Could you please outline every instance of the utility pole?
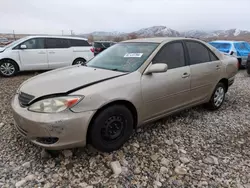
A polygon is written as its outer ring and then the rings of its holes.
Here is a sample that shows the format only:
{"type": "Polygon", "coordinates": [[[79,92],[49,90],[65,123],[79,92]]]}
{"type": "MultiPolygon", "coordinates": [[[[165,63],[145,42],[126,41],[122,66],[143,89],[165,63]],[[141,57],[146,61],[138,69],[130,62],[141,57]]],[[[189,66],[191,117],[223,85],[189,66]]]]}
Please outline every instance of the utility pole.
{"type": "Polygon", "coordinates": [[[64,34],[62,29],[62,31],[62,37],[64,34]]]}
{"type": "Polygon", "coordinates": [[[13,36],[15,41],[16,40],[15,33],[14,29],[13,31],[13,36]]]}

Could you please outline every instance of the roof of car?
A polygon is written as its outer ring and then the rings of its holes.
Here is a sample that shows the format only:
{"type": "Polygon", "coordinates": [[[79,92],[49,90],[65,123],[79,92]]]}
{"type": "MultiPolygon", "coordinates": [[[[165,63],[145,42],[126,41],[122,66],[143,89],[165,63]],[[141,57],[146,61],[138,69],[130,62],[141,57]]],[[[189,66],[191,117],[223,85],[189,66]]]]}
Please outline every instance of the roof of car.
{"type": "Polygon", "coordinates": [[[68,36],[63,36],[49,35],[35,35],[33,36],[28,36],[25,38],[29,38],[27,39],[32,38],[56,38],[71,39],[86,40],[88,39],[80,37],[68,36]]]}
{"type": "Polygon", "coordinates": [[[115,43],[117,42],[111,41],[95,41],[93,42],[104,43],[115,43]]]}
{"type": "Polygon", "coordinates": [[[211,43],[233,43],[246,42],[244,41],[236,41],[222,40],[218,40],[214,41],[211,41],[211,43]]]}
{"type": "Polygon", "coordinates": [[[175,40],[185,40],[183,39],[197,40],[192,38],[178,37],[156,37],[154,38],[143,38],[135,39],[124,41],[122,42],[147,42],[156,43],[169,42],[175,40]]]}

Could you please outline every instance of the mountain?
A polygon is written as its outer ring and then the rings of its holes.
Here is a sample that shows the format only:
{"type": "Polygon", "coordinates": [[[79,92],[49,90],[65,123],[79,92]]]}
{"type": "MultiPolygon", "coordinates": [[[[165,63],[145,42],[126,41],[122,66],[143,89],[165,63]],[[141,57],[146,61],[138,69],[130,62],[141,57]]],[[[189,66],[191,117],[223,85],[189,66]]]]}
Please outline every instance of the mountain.
{"type": "Polygon", "coordinates": [[[86,34],[80,34],[80,36],[82,36],[87,37],[91,35],[94,37],[119,37],[117,36],[127,37],[130,35],[135,35],[138,37],[156,37],[154,36],[163,37],[176,37],[180,36],[180,33],[178,31],[168,28],[164,26],[155,26],[151,27],[145,28],[130,33],[116,32],[110,32],[98,31],[86,34]]]}
{"type": "Polygon", "coordinates": [[[132,32],[128,33],[122,32],[116,32],[118,31],[112,32],[98,31],[86,34],[79,35],[93,40],[112,40],[119,41],[129,39],[139,38],[154,37],[185,37],[198,38],[204,40],[226,39],[231,40],[243,40],[250,41],[250,31],[242,30],[238,29],[218,30],[207,31],[203,30],[190,30],[182,32],[177,31],[172,29],[165,26],[154,26],[146,28],[145,28],[132,32]]]}
{"type": "Polygon", "coordinates": [[[180,33],[178,31],[168,28],[164,26],[152,26],[154,27],[145,28],[141,29],[132,33],[136,34],[139,37],[152,37],[156,36],[161,37],[176,37],[180,36],[180,33]]]}
{"type": "Polygon", "coordinates": [[[228,30],[222,30],[208,31],[196,30],[192,30],[184,32],[181,32],[181,35],[186,37],[201,38],[210,38],[214,37],[225,38],[231,38],[246,35],[250,35],[250,32],[248,31],[236,29],[230,29],[228,30]]]}

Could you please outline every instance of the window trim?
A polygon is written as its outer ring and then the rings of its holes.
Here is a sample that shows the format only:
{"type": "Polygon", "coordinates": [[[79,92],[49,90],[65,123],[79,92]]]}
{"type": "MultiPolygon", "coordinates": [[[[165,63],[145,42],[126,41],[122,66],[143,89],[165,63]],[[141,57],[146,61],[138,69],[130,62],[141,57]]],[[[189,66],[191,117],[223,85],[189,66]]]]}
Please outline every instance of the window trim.
{"type": "Polygon", "coordinates": [[[200,44],[205,47],[208,51],[209,58],[210,61],[208,62],[214,62],[210,60],[212,59],[211,58],[210,54],[211,52],[216,58],[218,62],[220,60],[216,54],[207,46],[201,42],[200,41],[190,40],[184,40],[183,42],[185,47],[184,47],[186,52],[187,58],[187,62],[189,66],[201,64],[205,63],[207,62],[204,62],[196,64],[192,64],[189,62],[191,62],[188,49],[187,44],[187,42],[191,42],[200,44]]]}
{"type": "Polygon", "coordinates": [[[45,40],[45,38],[43,37],[33,37],[35,38],[30,38],[18,44],[11,49],[13,50],[37,50],[46,49],[45,40]],[[33,39],[43,39],[44,41],[44,48],[34,49],[22,49],[20,48],[22,44],[30,40],[32,40],[33,39]]]}
{"type": "MultiPolygon", "coordinates": [[[[173,40],[175,41],[171,41],[164,44],[161,48],[152,59],[152,64],[156,64],[157,63],[153,63],[155,57],[162,51],[165,46],[170,45],[174,43],[179,43],[181,44],[183,48],[184,58],[184,66],[181,66],[184,67],[189,65],[187,61],[188,60],[187,57],[184,46],[183,41],[184,40],[173,40]]],[[[181,68],[182,67],[178,67],[174,68],[173,69],[174,69],[181,68]]],[[[168,70],[171,70],[172,69],[172,67],[171,69],[168,70]]]]}

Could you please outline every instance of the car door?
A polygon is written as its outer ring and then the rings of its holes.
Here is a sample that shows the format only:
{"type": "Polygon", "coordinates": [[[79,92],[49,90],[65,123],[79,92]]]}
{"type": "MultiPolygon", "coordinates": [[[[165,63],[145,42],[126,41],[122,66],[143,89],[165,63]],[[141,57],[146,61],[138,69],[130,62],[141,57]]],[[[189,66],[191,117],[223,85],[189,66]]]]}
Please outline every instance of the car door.
{"type": "Polygon", "coordinates": [[[18,50],[18,52],[21,64],[22,64],[22,70],[44,70],[48,69],[48,63],[47,52],[45,48],[44,47],[44,38],[31,38],[33,39],[28,39],[28,40],[16,46],[14,50],[18,50]],[[23,47],[25,48],[21,48],[21,46],[23,47]]]}
{"type": "Polygon", "coordinates": [[[169,66],[167,72],[161,73],[155,73],[148,75],[142,75],[141,82],[142,95],[144,104],[144,116],[147,120],[178,109],[183,107],[189,103],[190,81],[190,69],[185,60],[185,55],[182,42],[180,41],[176,41],[164,45],[153,59],[152,64],[161,63],[165,63],[169,66]]]}
{"type": "Polygon", "coordinates": [[[208,98],[211,93],[211,92],[219,81],[220,78],[222,62],[216,56],[209,48],[200,42],[196,41],[185,41],[185,44],[187,51],[189,59],[190,68],[191,76],[191,89],[190,94],[191,92],[192,100],[193,102],[197,102],[202,101],[208,98]]]}
{"type": "Polygon", "coordinates": [[[67,66],[72,65],[73,61],[73,50],[70,46],[70,43],[68,39],[58,38],[46,38],[46,45],[48,56],[49,67],[50,69],[54,69],[63,67],[67,66]]]}

